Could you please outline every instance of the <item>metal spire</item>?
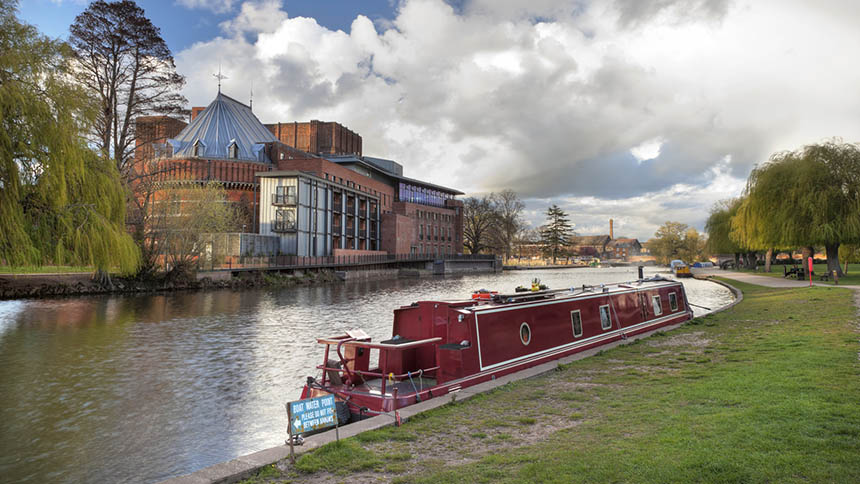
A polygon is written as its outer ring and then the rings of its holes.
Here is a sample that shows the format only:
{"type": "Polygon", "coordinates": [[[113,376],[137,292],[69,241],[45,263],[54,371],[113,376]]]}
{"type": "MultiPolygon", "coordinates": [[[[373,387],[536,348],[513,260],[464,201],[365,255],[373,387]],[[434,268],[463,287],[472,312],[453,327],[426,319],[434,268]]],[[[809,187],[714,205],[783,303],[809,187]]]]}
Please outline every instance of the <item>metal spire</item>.
{"type": "Polygon", "coordinates": [[[219,60],[219,70],[217,74],[213,74],[213,78],[214,76],[218,81],[218,92],[220,95],[221,87],[221,79],[225,79],[229,78],[227,76],[222,74],[221,71],[221,63],[219,60]]]}
{"type": "Polygon", "coordinates": [[[252,112],[253,108],[253,81],[251,81],[250,86],[250,96],[249,107],[251,110],[252,112]]]}

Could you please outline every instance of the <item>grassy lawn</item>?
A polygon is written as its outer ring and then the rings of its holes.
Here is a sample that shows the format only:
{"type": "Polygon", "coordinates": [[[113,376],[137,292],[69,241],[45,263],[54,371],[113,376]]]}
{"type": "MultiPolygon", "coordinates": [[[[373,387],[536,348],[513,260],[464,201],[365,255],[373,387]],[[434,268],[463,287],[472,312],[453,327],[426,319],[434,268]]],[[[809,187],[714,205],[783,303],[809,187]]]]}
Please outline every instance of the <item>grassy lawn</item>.
{"type": "MultiPolygon", "coordinates": [[[[839,280],[839,284],[860,285],[860,264],[848,264],[848,274],[839,280]]],[[[755,272],[757,275],[761,275],[775,277],[783,277],[784,271],[782,265],[773,265],[770,273],[752,271],[744,269],[738,270],[741,272],[747,272],[751,273],[755,272]]],[[[818,276],[827,272],[827,268],[826,264],[814,264],[813,267],[814,272],[813,281],[833,285],[835,281],[820,281],[818,276]]],[[[790,268],[794,266],[788,265],[784,267],[790,268]]],[[[763,270],[763,265],[760,269],[763,270]]],[[[844,264],[842,266],[844,271],[844,264]]]]}
{"type": "Polygon", "coordinates": [[[511,384],[468,401],[452,404],[422,415],[397,428],[390,427],[328,445],[299,458],[295,467],[283,460],[247,482],[387,482],[442,483],[489,482],[656,482],[860,482],[860,370],[857,320],[852,291],[832,288],[773,289],[734,283],[745,292],[745,300],[732,310],[698,319],[674,331],[662,333],[565,366],[548,375],[511,384]]]}
{"type": "Polygon", "coordinates": [[[0,265],[0,274],[34,274],[57,273],[68,273],[87,272],[91,273],[95,272],[95,268],[90,266],[10,266],[0,265]]]}

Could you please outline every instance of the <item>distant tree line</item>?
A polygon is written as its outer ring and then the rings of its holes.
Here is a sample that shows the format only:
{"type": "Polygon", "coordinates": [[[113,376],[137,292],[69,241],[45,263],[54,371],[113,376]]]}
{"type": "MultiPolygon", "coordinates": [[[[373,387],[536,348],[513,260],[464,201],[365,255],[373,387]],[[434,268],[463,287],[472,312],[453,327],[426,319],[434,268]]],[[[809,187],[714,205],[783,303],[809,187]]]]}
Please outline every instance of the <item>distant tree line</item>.
{"type": "Polygon", "coordinates": [[[840,253],[844,262],[856,259],[860,240],[860,146],[835,139],[810,145],[794,151],[776,153],[766,162],[756,167],[749,176],[745,190],[739,198],[722,201],[713,208],[706,225],[709,236],[709,247],[713,252],[734,254],[738,265],[743,257],[745,267],[756,268],[759,255],[765,253],[765,270],[769,271],[774,252],[801,248],[804,258],[814,255],[816,245],[826,250],[828,272],[836,271],[841,276],[844,272],[840,267],[840,253]]]}

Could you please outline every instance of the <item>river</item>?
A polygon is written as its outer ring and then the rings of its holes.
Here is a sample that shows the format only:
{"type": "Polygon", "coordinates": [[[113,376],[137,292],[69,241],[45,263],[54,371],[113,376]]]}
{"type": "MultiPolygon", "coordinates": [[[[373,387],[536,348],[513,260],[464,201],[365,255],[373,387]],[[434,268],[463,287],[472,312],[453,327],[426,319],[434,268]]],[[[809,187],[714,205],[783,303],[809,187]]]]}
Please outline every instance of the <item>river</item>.
{"type": "MultiPolygon", "coordinates": [[[[441,278],[359,282],[281,289],[171,293],[30,300],[0,301],[0,480],[7,482],[156,482],[285,442],[285,401],[296,399],[310,368],[321,362],[322,354],[314,338],[342,333],[345,329],[362,328],[376,341],[391,336],[392,309],[422,299],[449,299],[467,297],[472,290],[481,288],[508,291],[537,277],[552,288],[634,280],[635,268],[520,271],[441,278]]],[[[715,308],[731,302],[731,293],[721,286],[704,281],[684,280],[690,302],[715,308]]]]}

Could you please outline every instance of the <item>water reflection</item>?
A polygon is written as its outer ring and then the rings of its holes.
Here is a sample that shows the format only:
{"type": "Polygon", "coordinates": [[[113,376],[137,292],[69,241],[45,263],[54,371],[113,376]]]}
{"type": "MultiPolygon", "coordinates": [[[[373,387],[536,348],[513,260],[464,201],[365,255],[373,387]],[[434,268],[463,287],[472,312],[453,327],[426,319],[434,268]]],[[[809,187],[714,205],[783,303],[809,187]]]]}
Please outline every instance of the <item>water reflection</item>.
{"type": "MultiPolygon", "coordinates": [[[[467,296],[471,290],[484,287],[507,292],[537,276],[552,288],[635,279],[635,269],[576,269],[501,273],[439,279],[379,281],[274,290],[158,294],[123,297],[91,297],[30,301],[0,301],[0,474],[6,482],[151,482],[187,472],[283,442],[285,433],[284,402],[295,397],[305,376],[321,357],[314,338],[360,326],[376,340],[390,336],[392,309],[420,299],[449,299],[467,296]]],[[[706,281],[685,281],[691,302],[714,308],[732,299],[727,290],[706,281]]]]}

